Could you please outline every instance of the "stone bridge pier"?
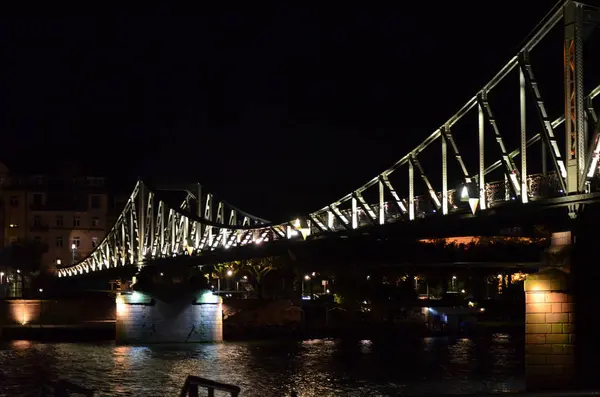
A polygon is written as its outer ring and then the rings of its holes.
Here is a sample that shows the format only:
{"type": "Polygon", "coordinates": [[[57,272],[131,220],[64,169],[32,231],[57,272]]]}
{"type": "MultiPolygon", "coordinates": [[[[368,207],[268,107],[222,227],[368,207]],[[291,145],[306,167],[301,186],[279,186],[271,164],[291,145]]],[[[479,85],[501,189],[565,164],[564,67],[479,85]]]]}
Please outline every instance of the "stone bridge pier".
{"type": "Polygon", "coordinates": [[[116,298],[116,344],[176,343],[193,342],[219,342],[223,340],[222,311],[222,298],[212,294],[212,291],[202,291],[189,297],[167,302],[142,292],[134,291],[118,294],[116,298]]]}
{"type": "Polygon", "coordinates": [[[567,246],[562,248],[566,266],[561,268],[548,268],[529,276],[525,282],[526,314],[526,382],[528,390],[573,389],[600,389],[600,320],[600,295],[600,205],[594,204],[586,207],[573,222],[567,246]]]}

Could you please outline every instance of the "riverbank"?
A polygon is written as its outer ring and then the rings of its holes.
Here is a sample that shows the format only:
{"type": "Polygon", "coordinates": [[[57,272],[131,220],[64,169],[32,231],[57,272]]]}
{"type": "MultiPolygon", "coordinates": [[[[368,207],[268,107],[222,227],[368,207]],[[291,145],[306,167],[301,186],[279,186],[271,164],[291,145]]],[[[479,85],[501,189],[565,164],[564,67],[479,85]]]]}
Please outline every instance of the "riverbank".
{"type": "Polygon", "coordinates": [[[0,340],[8,341],[13,340],[50,341],[55,342],[76,342],[99,341],[110,341],[115,339],[115,321],[104,321],[84,323],[75,325],[11,325],[0,327],[0,340]]]}
{"type": "MultiPolygon", "coordinates": [[[[378,338],[386,338],[400,335],[410,338],[417,338],[435,336],[448,336],[457,335],[466,336],[495,333],[507,333],[516,334],[524,331],[524,324],[520,322],[489,322],[481,323],[470,329],[441,332],[433,332],[422,324],[403,324],[399,326],[380,326],[357,324],[342,328],[294,328],[272,327],[239,329],[235,331],[225,329],[223,341],[299,340],[326,338],[369,339],[378,338]]],[[[64,342],[107,341],[115,340],[115,321],[100,321],[71,325],[51,325],[5,326],[0,329],[0,340],[30,340],[64,342]]]]}

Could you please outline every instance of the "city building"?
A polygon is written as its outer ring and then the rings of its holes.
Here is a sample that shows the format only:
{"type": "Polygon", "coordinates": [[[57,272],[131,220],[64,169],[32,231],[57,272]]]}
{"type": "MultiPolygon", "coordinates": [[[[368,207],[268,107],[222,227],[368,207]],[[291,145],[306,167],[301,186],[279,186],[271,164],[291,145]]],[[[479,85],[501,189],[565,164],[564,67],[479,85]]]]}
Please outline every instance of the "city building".
{"type": "Polygon", "coordinates": [[[111,206],[105,178],[97,176],[85,176],[72,173],[61,173],[54,175],[24,175],[12,173],[4,164],[0,163],[0,198],[1,244],[6,246],[18,240],[33,240],[46,244],[48,248],[42,259],[42,265],[51,269],[77,261],[86,256],[101,242],[110,226],[108,216],[111,206]]]}

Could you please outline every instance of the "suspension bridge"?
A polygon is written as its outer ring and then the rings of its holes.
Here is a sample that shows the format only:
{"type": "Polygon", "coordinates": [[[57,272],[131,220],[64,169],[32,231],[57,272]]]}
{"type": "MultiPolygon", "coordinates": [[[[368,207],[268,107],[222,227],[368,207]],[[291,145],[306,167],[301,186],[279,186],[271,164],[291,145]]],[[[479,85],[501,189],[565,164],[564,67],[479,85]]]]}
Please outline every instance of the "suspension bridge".
{"type": "Polygon", "coordinates": [[[185,255],[196,256],[242,246],[267,244],[281,240],[304,240],[397,223],[406,223],[436,217],[440,222],[459,213],[477,217],[491,210],[512,209],[517,203],[523,211],[543,206],[562,207],[572,217],[576,217],[583,204],[600,200],[600,176],[598,166],[600,155],[600,125],[596,109],[600,90],[600,67],[587,56],[597,48],[586,44],[599,39],[600,8],[573,1],[564,1],[551,10],[526,39],[516,54],[461,108],[417,146],[408,151],[393,165],[338,200],[304,216],[276,224],[238,209],[197,184],[169,188],[152,186],[141,180],[137,182],[123,210],[111,230],[91,254],[79,262],[59,269],[58,277],[68,277],[124,266],[141,266],[145,260],[185,255]],[[544,63],[535,64],[533,54],[558,28],[562,32],[562,54],[542,54],[543,59],[563,59],[564,75],[544,85],[538,75],[546,68],[544,63]],[[501,113],[506,108],[518,109],[518,129],[503,128],[501,113]],[[425,150],[437,152],[439,169],[425,173],[425,150]],[[552,115],[550,101],[544,92],[562,92],[560,113],[552,115]],[[514,92],[510,100],[494,103],[493,96],[499,90],[514,92]],[[185,197],[176,203],[166,198],[167,191],[180,190],[185,197]],[[475,169],[468,168],[467,157],[474,158],[475,169]],[[424,194],[418,194],[415,179],[420,181],[424,194]],[[448,176],[452,164],[458,172],[456,177],[448,176]],[[510,140],[518,142],[515,148],[508,148],[510,140]],[[535,147],[536,155],[528,156],[535,147]]]}

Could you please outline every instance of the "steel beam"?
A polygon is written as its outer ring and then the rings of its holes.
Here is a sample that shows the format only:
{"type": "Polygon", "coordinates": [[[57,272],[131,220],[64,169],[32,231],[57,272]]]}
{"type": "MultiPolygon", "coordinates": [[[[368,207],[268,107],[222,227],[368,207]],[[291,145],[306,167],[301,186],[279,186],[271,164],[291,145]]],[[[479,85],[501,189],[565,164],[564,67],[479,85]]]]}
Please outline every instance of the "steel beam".
{"type": "Polygon", "coordinates": [[[408,187],[409,193],[408,204],[409,220],[415,220],[415,213],[414,190],[414,176],[413,163],[409,161],[408,166],[408,181],[409,186],[408,187]]]}
{"type": "Polygon", "coordinates": [[[486,202],[485,179],[485,148],[484,144],[485,134],[485,126],[484,111],[481,103],[478,107],[478,155],[479,173],[478,178],[479,200],[479,208],[484,211],[487,207],[486,202]]]}
{"type": "Polygon", "coordinates": [[[567,181],[566,186],[568,194],[583,192],[586,179],[584,176],[587,150],[587,136],[585,126],[583,85],[583,43],[582,32],[583,26],[582,21],[583,11],[582,4],[567,0],[564,10],[564,30],[565,36],[564,41],[565,115],[565,129],[567,181]]]}
{"type": "Polygon", "coordinates": [[[441,143],[442,167],[442,214],[447,216],[448,212],[448,194],[447,157],[447,147],[446,138],[440,139],[441,143]]]}
{"type": "MultiPolygon", "coordinates": [[[[519,68],[519,87],[520,107],[520,142],[521,164],[520,181],[521,185],[520,189],[521,195],[520,195],[522,203],[527,203],[529,191],[528,187],[527,158],[527,135],[526,112],[526,82],[523,70],[519,68]]],[[[542,142],[542,153],[545,154],[545,147],[542,142]]],[[[545,157],[543,154],[542,159],[542,163],[545,164],[545,157]]],[[[509,154],[508,158],[513,158],[509,154]]]]}

